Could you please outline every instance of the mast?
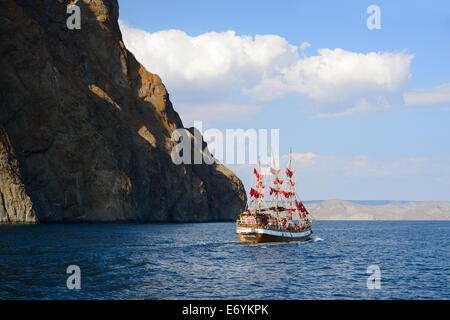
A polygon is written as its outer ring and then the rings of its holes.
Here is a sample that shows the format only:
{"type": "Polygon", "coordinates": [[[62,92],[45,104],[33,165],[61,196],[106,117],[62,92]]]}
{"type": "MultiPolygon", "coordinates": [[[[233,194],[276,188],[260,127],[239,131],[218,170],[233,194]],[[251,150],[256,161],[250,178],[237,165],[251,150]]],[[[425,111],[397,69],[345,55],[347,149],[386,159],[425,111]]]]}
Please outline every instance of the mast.
{"type": "MultiPolygon", "coordinates": [[[[278,196],[279,188],[277,183],[276,186],[276,208],[278,212],[278,196]]],[[[276,181],[278,181],[278,174],[276,174],[276,181]]]]}
{"type": "MultiPolygon", "coordinates": [[[[261,196],[260,187],[260,183],[257,184],[258,188],[258,194],[259,192],[258,201],[258,212],[261,212],[261,196]]],[[[258,159],[258,175],[262,174],[261,173],[260,162],[258,159]]],[[[262,184],[262,179],[261,182],[262,184]]]]}
{"type": "MultiPolygon", "coordinates": [[[[276,209],[278,215],[278,198],[279,188],[278,183],[275,184],[276,196],[276,209]]],[[[275,160],[273,156],[273,152],[272,154],[272,161],[274,169],[276,170],[275,167],[275,160]]],[[[278,181],[278,173],[276,173],[275,176],[275,181],[279,182],[278,181]]]]}
{"type": "MultiPolygon", "coordinates": [[[[278,229],[279,227],[279,219],[278,202],[278,192],[279,190],[278,183],[275,184],[276,202],[276,225],[278,229]]],[[[275,169],[275,181],[278,181],[278,172],[275,168],[275,160],[273,155],[273,151],[271,152],[272,162],[272,167],[274,171],[275,169]]]]}
{"type": "MultiPolygon", "coordinates": [[[[290,206],[290,210],[292,210],[292,181],[291,177],[287,177],[289,178],[289,188],[290,192],[289,190],[290,206]]],[[[289,171],[291,171],[291,151],[290,149],[289,164],[289,171]]]]}

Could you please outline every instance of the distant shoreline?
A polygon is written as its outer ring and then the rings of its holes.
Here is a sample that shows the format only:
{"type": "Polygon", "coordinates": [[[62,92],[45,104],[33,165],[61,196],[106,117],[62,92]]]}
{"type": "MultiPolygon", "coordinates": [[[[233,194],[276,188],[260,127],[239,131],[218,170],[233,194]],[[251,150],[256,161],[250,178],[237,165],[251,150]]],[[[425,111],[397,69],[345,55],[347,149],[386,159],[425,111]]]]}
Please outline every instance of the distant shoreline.
{"type": "MultiPolygon", "coordinates": [[[[317,221],[450,221],[450,201],[424,201],[370,200],[345,200],[334,199],[330,200],[315,200],[303,201],[305,205],[311,214],[310,217],[317,221]]],[[[139,221],[91,221],[37,222],[33,223],[27,222],[0,222],[0,225],[47,225],[62,224],[66,225],[77,224],[102,224],[106,225],[115,224],[173,224],[196,223],[208,223],[235,222],[234,218],[229,220],[211,221],[139,221]]]]}
{"type": "MultiPolygon", "coordinates": [[[[354,203],[362,205],[370,205],[374,206],[377,205],[381,205],[393,203],[402,203],[404,204],[412,202],[417,203],[441,202],[450,202],[450,201],[442,200],[344,200],[346,199],[340,201],[345,201],[354,203]]],[[[303,203],[307,204],[311,204],[323,202],[329,200],[302,200],[303,203]]]]}
{"type": "Polygon", "coordinates": [[[398,201],[378,200],[352,201],[334,199],[317,202],[304,201],[305,205],[311,213],[312,218],[318,220],[356,220],[365,221],[369,220],[380,221],[443,221],[450,220],[450,201],[398,201]]]}

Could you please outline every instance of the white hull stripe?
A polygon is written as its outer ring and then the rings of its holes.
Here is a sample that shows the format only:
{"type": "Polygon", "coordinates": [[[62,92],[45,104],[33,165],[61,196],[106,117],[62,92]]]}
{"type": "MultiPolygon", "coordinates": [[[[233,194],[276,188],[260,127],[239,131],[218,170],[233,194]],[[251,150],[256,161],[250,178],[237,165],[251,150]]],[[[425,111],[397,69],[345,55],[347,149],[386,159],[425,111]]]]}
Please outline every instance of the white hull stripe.
{"type": "Polygon", "coordinates": [[[302,232],[294,232],[296,233],[278,231],[265,229],[253,228],[237,228],[237,233],[245,234],[254,233],[261,234],[265,234],[282,237],[290,237],[294,238],[303,237],[307,236],[311,234],[311,230],[309,230],[302,232]]]}

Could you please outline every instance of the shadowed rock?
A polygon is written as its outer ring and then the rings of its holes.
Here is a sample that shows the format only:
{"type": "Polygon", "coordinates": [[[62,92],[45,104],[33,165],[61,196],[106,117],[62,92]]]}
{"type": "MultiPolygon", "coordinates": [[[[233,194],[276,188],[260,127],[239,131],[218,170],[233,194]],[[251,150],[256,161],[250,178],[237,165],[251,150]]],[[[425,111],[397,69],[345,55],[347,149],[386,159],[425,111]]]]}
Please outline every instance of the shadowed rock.
{"type": "Polygon", "coordinates": [[[159,76],[148,72],[124,46],[118,24],[118,5],[116,0],[72,1],[81,7],[81,30],[68,30],[66,26],[66,1],[7,0],[0,3],[1,78],[0,83],[0,222],[74,222],[151,221],[221,221],[234,219],[245,205],[246,197],[242,183],[233,173],[222,165],[174,165],[169,154],[176,143],[170,140],[172,132],[183,125],[159,76]]]}

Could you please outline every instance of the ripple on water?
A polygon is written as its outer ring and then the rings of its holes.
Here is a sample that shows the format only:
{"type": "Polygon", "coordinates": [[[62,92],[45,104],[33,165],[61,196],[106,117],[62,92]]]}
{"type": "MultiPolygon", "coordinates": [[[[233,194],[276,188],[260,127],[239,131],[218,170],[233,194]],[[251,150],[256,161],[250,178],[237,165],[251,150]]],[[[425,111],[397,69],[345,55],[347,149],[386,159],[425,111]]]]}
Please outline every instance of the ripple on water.
{"type": "Polygon", "coordinates": [[[250,244],[238,242],[234,223],[176,224],[72,225],[12,226],[0,227],[0,298],[71,299],[333,299],[450,299],[448,270],[450,222],[407,222],[319,221],[314,224],[314,234],[308,242],[250,244]],[[82,290],[75,293],[64,287],[67,278],[66,267],[71,264],[78,264],[82,271],[82,290]],[[374,264],[380,266],[382,290],[367,290],[367,267],[374,264]],[[380,239],[379,233],[386,235],[380,239]]]}

